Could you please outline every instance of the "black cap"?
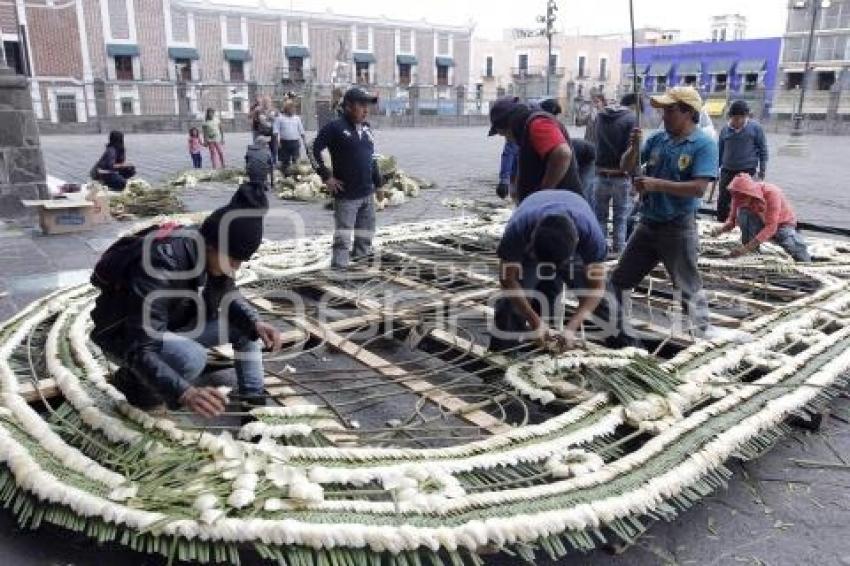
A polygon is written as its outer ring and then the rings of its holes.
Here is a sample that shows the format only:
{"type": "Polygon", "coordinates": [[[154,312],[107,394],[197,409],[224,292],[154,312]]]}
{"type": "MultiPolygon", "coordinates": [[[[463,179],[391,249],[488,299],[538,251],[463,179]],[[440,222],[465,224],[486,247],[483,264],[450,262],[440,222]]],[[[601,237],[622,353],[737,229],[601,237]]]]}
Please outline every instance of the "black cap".
{"type": "Polygon", "coordinates": [[[351,87],[346,92],[343,98],[344,102],[364,102],[374,104],[378,102],[378,96],[370,93],[360,87],[351,87]]]}
{"type": "Polygon", "coordinates": [[[731,105],[728,112],[728,116],[749,116],[750,110],[748,104],[743,100],[735,100],[731,105]]]}
{"type": "Polygon", "coordinates": [[[268,207],[268,202],[265,196],[263,186],[251,183],[247,183],[240,186],[228,204],[213,211],[203,222],[199,230],[205,240],[206,244],[224,252],[230,257],[237,260],[246,261],[256,252],[262,242],[264,215],[268,207]],[[226,249],[222,249],[221,235],[221,225],[227,216],[226,233],[224,234],[226,249]]]}
{"type": "Polygon", "coordinates": [[[522,106],[518,97],[504,97],[495,101],[491,106],[489,114],[491,123],[491,127],[487,136],[493,136],[497,134],[497,130],[508,130],[510,118],[514,111],[522,106]]]}

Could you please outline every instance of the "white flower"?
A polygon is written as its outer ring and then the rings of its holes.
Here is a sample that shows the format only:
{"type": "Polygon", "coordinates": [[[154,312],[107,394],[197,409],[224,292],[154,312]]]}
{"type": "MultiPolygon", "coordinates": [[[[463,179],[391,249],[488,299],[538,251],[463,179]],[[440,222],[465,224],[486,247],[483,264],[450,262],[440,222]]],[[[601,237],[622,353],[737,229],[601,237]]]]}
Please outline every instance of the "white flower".
{"type": "Polygon", "coordinates": [[[288,493],[289,498],[306,503],[321,503],[324,499],[324,492],[322,486],[304,479],[299,478],[290,485],[288,493]]]}
{"type": "Polygon", "coordinates": [[[233,488],[237,490],[243,490],[254,491],[258,482],[259,478],[257,474],[251,473],[244,473],[237,477],[233,484],[233,488]]]}
{"type": "Polygon", "coordinates": [[[604,466],[604,460],[596,454],[582,450],[575,449],[550,457],[547,461],[545,467],[552,475],[555,479],[562,479],[579,476],[594,472],[600,469],[604,466]]]}
{"type": "Polygon", "coordinates": [[[193,508],[199,512],[202,512],[211,509],[215,508],[218,504],[218,498],[213,494],[209,493],[205,493],[198,496],[195,500],[193,504],[193,508]]]}
{"type": "Polygon", "coordinates": [[[255,494],[253,490],[237,489],[230,494],[227,501],[228,505],[235,508],[242,508],[252,503],[255,499],[255,494]]]}
{"type": "Polygon", "coordinates": [[[201,512],[199,519],[202,523],[209,525],[213,524],[225,515],[225,511],[220,509],[214,508],[209,508],[201,512]]]}
{"type": "Polygon", "coordinates": [[[273,512],[283,510],[285,506],[284,501],[278,498],[268,498],[264,503],[264,510],[266,511],[273,512]]]}

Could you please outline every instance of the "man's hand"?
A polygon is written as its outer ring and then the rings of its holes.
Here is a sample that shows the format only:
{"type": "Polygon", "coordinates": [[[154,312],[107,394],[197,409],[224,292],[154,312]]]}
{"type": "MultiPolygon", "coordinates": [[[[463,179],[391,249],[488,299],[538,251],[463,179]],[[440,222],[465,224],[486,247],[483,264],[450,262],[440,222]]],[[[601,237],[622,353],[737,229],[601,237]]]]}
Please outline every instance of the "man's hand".
{"type": "Polygon", "coordinates": [[[508,183],[500,182],[496,188],[496,194],[500,199],[504,199],[508,197],[509,191],[509,187],[508,183]]]}
{"type": "Polygon", "coordinates": [[[542,349],[556,354],[564,351],[572,347],[572,343],[569,339],[567,335],[541,325],[538,329],[536,341],[538,346],[542,349]]]}
{"type": "Polygon", "coordinates": [[[224,412],[227,399],[218,389],[211,387],[189,387],[180,398],[179,402],[195,413],[207,418],[213,418],[224,412]]]}
{"type": "Polygon", "coordinates": [[[255,329],[260,338],[263,342],[266,348],[273,352],[277,352],[281,349],[283,341],[282,335],[275,327],[268,323],[259,320],[256,324],[255,329]]]}
{"type": "Polygon", "coordinates": [[[658,179],[642,176],[640,177],[634,177],[633,184],[636,192],[640,195],[656,191],[658,186],[658,179]]]}
{"type": "Polygon", "coordinates": [[[725,227],[725,224],[722,225],[714,228],[710,231],[709,236],[714,238],[718,237],[727,231],[725,227]]]}
{"type": "Polygon", "coordinates": [[[745,255],[749,253],[749,250],[744,246],[739,246],[730,251],[729,257],[733,258],[737,258],[745,255]]]}
{"type": "Polygon", "coordinates": [[[326,182],[326,185],[329,191],[332,195],[336,195],[344,191],[344,186],[342,182],[334,177],[330,177],[326,182]]]}

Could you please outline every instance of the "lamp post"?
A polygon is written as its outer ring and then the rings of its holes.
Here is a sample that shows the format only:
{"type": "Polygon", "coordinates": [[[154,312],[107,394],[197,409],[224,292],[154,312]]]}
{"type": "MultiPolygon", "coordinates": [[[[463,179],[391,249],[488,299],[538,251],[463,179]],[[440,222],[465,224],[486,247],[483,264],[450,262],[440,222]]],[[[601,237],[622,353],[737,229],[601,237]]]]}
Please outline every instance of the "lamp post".
{"type": "MultiPolygon", "coordinates": [[[[812,52],[814,43],[817,20],[821,8],[826,9],[831,6],[830,0],[812,0],[812,14],[802,80],[797,110],[793,117],[793,125],[789,140],[786,145],[780,148],[780,153],[786,155],[796,155],[803,156],[808,153],[808,147],[804,137],[803,125],[805,96],[811,71],[812,52]]],[[[805,0],[798,0],[792,6],[792,10],[809,10],[809,3],[805,0]]]]}
{"type": "Polygon", "coordinates": [[[546,72],[546,94],[548,97],[551,93],[551,76],[553,72],[552,59],[552,40],[555,33],[554,26],[556,19],[556,13],[558,9],[556,0],[547,0],[546,16],[538,16],[537,21],[540,23],[545,24],[545,28],[540,30],[540,34],[547,37],[547,41],[548,47],[547,51],[546,72]]]}

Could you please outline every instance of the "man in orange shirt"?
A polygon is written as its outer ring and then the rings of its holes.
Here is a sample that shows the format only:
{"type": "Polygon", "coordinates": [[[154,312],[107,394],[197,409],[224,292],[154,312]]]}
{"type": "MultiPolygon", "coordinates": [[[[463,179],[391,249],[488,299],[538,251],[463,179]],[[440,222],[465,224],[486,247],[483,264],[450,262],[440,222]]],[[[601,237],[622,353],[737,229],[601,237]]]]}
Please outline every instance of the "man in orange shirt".
{"type": "Polygon", "coordinates": [[[726,223],[714,231],[715,236],[732,230],[737,225],[742,231],[742,245],[730,252],[732,257],[738,257],[757,251],[761,243],[769,240],[780,246],[798,262],[810,262],[811,258],[804,239],[797,229],[796,217],[790,204],[778,186],[753,180],[749,174],[741,173],[735,177],[729,187],[732,198],[732,206],[726,223]]]}

